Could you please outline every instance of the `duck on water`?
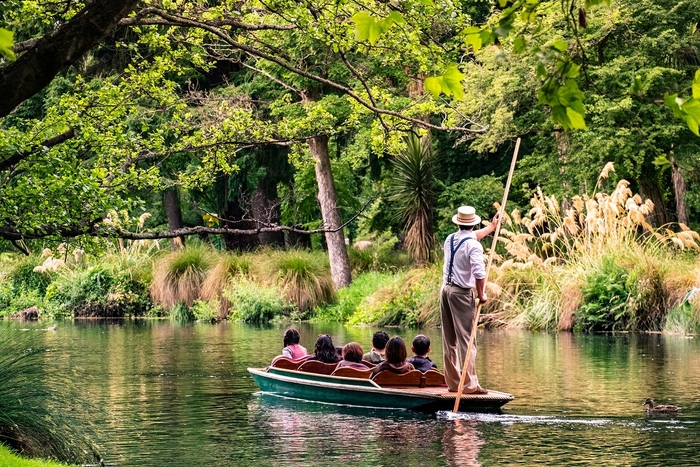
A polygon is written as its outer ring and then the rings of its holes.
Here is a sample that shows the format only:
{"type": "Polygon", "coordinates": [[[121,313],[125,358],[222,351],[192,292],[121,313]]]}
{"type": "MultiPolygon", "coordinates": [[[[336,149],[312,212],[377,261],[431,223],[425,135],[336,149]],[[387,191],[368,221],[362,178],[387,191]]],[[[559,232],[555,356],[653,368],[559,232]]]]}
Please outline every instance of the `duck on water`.
{"type": "Polygon", "coordinates": [[[676,413],[681,409],[674,405],[655,405],[653,398],[647,398],[642,406],[647,406],[647,413],[651,414],[672,413],[676,413]]]}

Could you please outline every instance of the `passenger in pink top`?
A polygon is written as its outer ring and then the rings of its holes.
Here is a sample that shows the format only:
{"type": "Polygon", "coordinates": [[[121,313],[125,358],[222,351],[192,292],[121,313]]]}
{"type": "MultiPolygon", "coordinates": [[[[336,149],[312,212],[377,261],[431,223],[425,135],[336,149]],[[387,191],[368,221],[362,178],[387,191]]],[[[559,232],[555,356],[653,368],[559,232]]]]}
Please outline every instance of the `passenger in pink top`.
{"type": "Polygon", "coordinates": [[[300,337],[299,333],[296,329],[292,328],[288,328],[285,332],[283,336],[284,348],[282,354],[287,357],[294,359],[298,359],[307,356],[307,350],[303,346],[299,345],[300,337]]]}

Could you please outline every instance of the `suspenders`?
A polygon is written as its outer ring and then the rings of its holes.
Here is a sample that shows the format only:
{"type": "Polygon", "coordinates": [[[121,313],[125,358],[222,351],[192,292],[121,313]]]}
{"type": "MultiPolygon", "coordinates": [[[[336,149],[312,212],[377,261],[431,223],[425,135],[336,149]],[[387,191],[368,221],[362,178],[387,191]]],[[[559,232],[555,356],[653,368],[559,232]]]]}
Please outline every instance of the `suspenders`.
{"type": "Polygon", "coordinates": [[[452,278],[454,260],[455,254],[459,249],[467,240],[471,238],[471,235],[464,238],[458,243],[456,247],[454,245],[455,234],[452,234],[450,238],[450,260],[448,269],[447,284],[450,285],[454,285],[452,278]]]}

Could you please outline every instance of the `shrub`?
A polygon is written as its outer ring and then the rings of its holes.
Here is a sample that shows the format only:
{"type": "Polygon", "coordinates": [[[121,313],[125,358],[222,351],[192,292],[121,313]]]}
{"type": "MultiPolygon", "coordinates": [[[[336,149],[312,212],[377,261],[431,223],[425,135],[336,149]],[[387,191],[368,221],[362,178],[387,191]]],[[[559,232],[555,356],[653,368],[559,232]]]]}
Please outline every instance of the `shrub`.
{"type": "Polygon", "coordinates": [[[349,287],[340,289],[337,293],[337,301],[332,304],[325,304],[315,309],[314,320],[325,322],[345,322],[351,317],[363,300],[394,279],[394,274],[373,272],[369,272],[360,275],[352,281],[349,287]]]}
{"type": "Polygon", "coordinates": [[[412,262],[407,252],[397,249],[398,239],[388,231],[378,235],[370,235],[363,237],[372,244],[365,248],[359,249],[353,246],[348,249],[349,258],[352,269],[356,273],[372,271],[384,272],[393,270],[394,271],[410,266],[412,262]]]}
{"type": "Polygon", "coordinates": [[[575,329],[586,331],[611,331],[628,330],[631,325],[631,318],[626,305],[630,294],[627,288],[628,272],[616,263],[612,255],[604,255],[598,269],[591,271],[586,280],[585,284],[582,288],[583,299],[580,307],[576,314],[576,322],[575,329]]]}
{"type": "Polygon", "coordinates": [[[195,246],[169,253],[157,261],[154,267],[153,281],[150,288],[151,297],[155,303],[167,309],[172,309],[177,303],[181,302],[191,307],[195,300],[201,298],[200,293],[206,274],[213,262],[214,251],[204,246],[195,246]]]}
{"type": "Polygon", "coordinates": [[[196,300],[191,308],[191,311],[194,317],[197,321],[212,322],[216,321],[218,316],[219,304],[217,300],[212,301],[208,301],[196,300]]]}
{"type": "Polygon", "coordinates": [[[403,325],[416,326],[434,325],[440,322],[439,303],[439,293],[442,274],[438,266],[433,266],[429,268],[420,268],[411,270],[405,273],[396,274],[391,282],[363,300],[357,307],[355,312],[348,321],[351,324],[371,324],[380,326],[393,325],[403,325]]]}
{"type": "Polygon", "coordinates": [[[279,289],[275,287],[262,287],[247,279],[242,278],[233,282],[229,288],[225,289],[224,294],[232,304],[230,320],[241,321],[253,323],[264,323],[281,316],[290,314],[293,310],[293,305],[283,299],[283,295],[279,289]]]}

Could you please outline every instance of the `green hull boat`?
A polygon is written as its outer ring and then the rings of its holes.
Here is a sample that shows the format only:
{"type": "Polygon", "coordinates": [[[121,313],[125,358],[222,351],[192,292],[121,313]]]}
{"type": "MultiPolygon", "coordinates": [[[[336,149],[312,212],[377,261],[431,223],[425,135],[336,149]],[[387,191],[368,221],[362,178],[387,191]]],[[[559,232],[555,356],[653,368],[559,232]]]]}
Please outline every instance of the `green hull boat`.
{"type": "MultiPolygon", "coordinates": [[[[285,397],[339,405],[391,409],[405,409],[423,412],[435,412],[443,410],[453,410],[456,394],[448,391],[446,387],[426,387],[394,386],[381,387],[370,379],[350,378],[324,375],[277,368],[259,369],[247,368],[262,392],[285,397]]],[[[510,394],[489,390],[487,394],[462,394],[459,407],[460,411],[485,411],[498,409],[515,398],[510,394]]]]}

